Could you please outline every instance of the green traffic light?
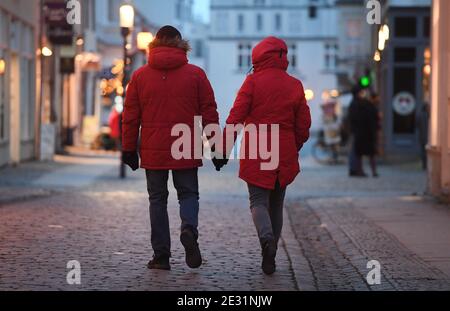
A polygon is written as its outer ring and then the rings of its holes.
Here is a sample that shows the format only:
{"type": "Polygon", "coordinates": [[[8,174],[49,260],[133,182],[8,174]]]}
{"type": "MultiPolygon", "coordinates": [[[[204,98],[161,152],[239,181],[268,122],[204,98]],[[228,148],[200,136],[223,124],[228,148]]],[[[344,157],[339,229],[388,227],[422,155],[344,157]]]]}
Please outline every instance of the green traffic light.
{"type": "Polygon", "coordinates": [[[370,78],[368,76],[364,76],[362,77],[361,77],[360,81],[360,85],[363,87],[368,87],[370,84],[370,78]]]}

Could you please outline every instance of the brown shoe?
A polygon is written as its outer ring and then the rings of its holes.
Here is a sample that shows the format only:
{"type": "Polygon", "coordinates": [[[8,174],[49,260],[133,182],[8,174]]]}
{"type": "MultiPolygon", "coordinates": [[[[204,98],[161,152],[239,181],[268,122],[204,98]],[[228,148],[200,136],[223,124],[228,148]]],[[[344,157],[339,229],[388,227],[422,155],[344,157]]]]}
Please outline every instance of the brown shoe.
{"type": "Polygon", "coordinates": [[[163,256],[165,257],[155,257],[155,256],[148,262],[147,267],[150,269],[169,270],[172,268],[170,268],[169,257],[163,256]]]}

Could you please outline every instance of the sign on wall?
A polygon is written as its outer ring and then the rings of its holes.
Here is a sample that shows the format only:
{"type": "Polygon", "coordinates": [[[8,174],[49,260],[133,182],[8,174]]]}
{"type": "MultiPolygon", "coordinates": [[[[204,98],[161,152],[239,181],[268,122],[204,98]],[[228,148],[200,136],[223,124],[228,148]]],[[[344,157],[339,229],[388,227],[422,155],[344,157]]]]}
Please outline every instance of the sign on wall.
{"type": "Polygon", "coordinates": [[[394,97],[393,102],[393,108],[396,113],[402,116],[407,116],[415,112],[416,106],[416,101],[414,97],[411,93],[407,92],[400,92],[394,97]]]}

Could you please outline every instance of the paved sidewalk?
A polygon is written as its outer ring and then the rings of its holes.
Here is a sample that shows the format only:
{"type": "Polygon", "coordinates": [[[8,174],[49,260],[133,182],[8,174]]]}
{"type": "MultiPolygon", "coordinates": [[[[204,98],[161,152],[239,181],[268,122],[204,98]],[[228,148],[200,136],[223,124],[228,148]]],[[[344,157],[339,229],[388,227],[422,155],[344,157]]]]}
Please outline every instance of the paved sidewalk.
{"type": "Polygon", "coordinates": [[[426,180],[425,173],[415,164],[409,164],[380,167],[381,177],[377,179],[370,178],[366,179],[348,178],[345,166],[320,167],[308,159],[304,163],[304,173],[289,189],[287,205],[288,217],[304,259],[307,263],[300,271],[305,277],[299,281],[299,287],[317,290],[450,290],[450,206],[438,204],[434,199],[423,196],[426,180]],[[365,279],[370,270],[366,265],[369,260],[380,261],[382,278],[380,285],[368,285],[365,279]]]}
{"type": "Polygon", "coordinates": [[[84,187],[88,186],[103,175],[117,168],[118,172],[119,160],[115,157],[110,155],[85,154],[79,153],[75,155],[55,155],[53,161],[37,161],[24,163],[18,166],[12,166],[0,168],[0,205],[6,203],[18,200],[26,200],[50,195],[56,192],[72,187],[84,187]]]}
{"type": "MultiPolygon", "coordinates": [[[[173,252],[171,272],[148,270],[145,265],[151,256],[148,204],[143,170],[130,174],[124,182],[116,178],[116,171],[112,170],[99,178],[89,186],[63,191],[47,197],[7,204],[0,208],[2,223],[0,230],[0,290],[186,290],[294,290],[298,288],[287,253],[281,245],[277,259],[278,271],[274,276],[266,276],[261,272],[259,245],[248,208],[247,197],[239,193],[227,197],[220,194],[214,194],[214,190],[205,191],[201,199],[200,222],[200,244],[204,258],[204,265],[198,270],[188,269],[184,262],[184,252],[178,238],[180,224],[176,199],[172,187],[169,206],[173,252]],[[79,260],[82,271],[82,284],[78,286],[66,284],[66,265],[69,260],[79,260]]],[[[214,182],[219,175],[210,167],[205,169],[200,182],[203,189],[214,182]]]]}

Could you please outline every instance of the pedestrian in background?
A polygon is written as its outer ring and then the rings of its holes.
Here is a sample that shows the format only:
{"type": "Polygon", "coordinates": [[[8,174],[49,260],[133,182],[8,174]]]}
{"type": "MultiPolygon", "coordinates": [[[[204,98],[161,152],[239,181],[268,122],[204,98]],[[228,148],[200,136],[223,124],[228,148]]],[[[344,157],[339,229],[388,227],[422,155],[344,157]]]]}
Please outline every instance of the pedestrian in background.
{"type": "Polygon", "coordinates": [[[164,26],[157,32],[156,37],[149,45],[149,53],[148,64],[135,71],[127,88],[123,116],[122,129],[123,161],[135,171],[139,166],[139,156],[137,150],[137,144],[140,128],[141,132],[140,155],[142,168],[146,169],[147,187],[150,204],[151,242],[154,253],[153,259],[149,261],[148,268],[170,270],[171,244],[167,203],[169,193],[167,186],[169,171],[172,171],[173,182],[176,189],[180,207],[181,227],[180,239],[185,249],[187,265],[192,268],[198,268],[202,262],[198,241],[198,214],[199,210],[198,169],[202,164],[202,160],[194,157],[195,144],[191,144],[191,158],[174,159],[171,152],[172,143],[178,138],[170,134],[174,125],[182,123],[190,126],[194,133],[199,124],[194,124],[194,116],[202,116],[203,127],[209,124],[218,124],[218,113],[213,91],[205,73],[201,68],[188,64],[187,53],[190,49],[188,42],[182,39],[180,32],[172,26],[164,26]]]}
{"type": "Polygon", "coordinates": [[[377,108],[371,101],[366,98],[367,94],[366,90],[358,86],[356,86],[352,91],[353,95],[353,99],[350,105],[349,114],[350,127],[353,139],[353,144],[350,159],[350,176],[361,177],[367,177],[367,176],[363,168],[363,156],[368,156],[373,177],[378,177],[378,174],[376,164],[376,160],[379,123],[379,116],[377,108]]]}
{"type": "MultiPolygon", "coordinates": [[[[279,124],[279,162],[277,168],[269,170],[261,170],[261,163],[266,162],[260,158],[260,150],[256,151],[257,159],[241,158],[240,163],[239,177],[247,182],[249,194],[250,208],[254,224],[256,228],[262,252],[262,271],[267,274],[273,274],[276,268],[275,259],[283,222],[283,206],[286,188],[293,181],[300,170],[298,159],[300,150],[309,137],[309,131],[311,124],[310,111],[306,101],[303,87],[300,81],[287,74],[288,61],[287,57],[288,49],[286,44],[283,40],[273,37],[268,37],[255,46],[252,52],[253,73],[247,76],[239,91],[229,115],[226,121],[227,125],[243,124],[256,126],[258,141],[263,137],[269,137],[266,132],[262,133],[259,129],[259,125],[279,124]]],[[[248,151],[250,147],[249,139],[243,139],[241,149],[248,151]]],[[[228,161],[224,159],[215,166],[219,170],[228,161]]],[[[230,154],[232,146],[226,146],[227,150],[222,153],[230,154]]],[[[226,143],[227,127],[222,135],[226,143]]],[[[244,138],[249,133],[243,133],[244,138]]]]}

